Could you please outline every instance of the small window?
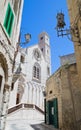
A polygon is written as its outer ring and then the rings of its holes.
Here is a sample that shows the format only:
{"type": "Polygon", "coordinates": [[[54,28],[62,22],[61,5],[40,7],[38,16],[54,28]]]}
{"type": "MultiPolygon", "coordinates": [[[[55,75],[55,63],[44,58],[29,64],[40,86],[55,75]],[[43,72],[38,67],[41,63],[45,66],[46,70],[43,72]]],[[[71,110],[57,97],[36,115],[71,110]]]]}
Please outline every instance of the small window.
{"type": "Polygon", "coordinates": [[[10,5],[9,3],[7,9],[4,22],[4,26],[6,30],[6,31],[10,38],[12,31],[12,27],[14,19],[14,15],[10,5]]]}
{"type": "Polygon", "coordinates": [[[52,94],[52,90],[48,93],[51,94],[52,94]]]}
{"type": "Polygon", "coordinates": [[[44,37],[39,38],[42,40],[43,38],[44,37]]]}
{"type": "Polygon", "coordinates": [[[25,57],[21,55],[21,57],[20,62],[23,63],[24,63],[25,59],[25,57]]]}

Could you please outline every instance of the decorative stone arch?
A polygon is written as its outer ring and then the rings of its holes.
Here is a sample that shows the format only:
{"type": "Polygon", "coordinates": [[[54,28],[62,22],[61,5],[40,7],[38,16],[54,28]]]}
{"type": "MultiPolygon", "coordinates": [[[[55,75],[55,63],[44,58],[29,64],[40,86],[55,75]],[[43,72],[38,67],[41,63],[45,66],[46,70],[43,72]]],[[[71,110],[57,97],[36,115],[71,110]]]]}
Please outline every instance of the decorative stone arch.
{"type": "MultiPolygon", "coordinates": [[[[10,86],[11,86],[12,78],[12,67],[11,60],[7,52],[6,53],[6,49],[2,46],[0,46],[1,50],[0,48],[0,63],[2,67],[3,71],[4,69],[5,76],[4,74],[5,78],[5,83],[9,85],[10,86]],[[5,56],[6,54],[6,58],[5,56]]],[[[3,42],[3,44],[4,44],[4,43],[3,42]]]]}
{"type": "MultiPolygon", "coordinates": [[[[1,102],[0,104],[2,107],[1,109],[0,107],[1,115],[4,111],[6,115],[6,111],[8,108],[7,107],[9,100],[10,90],[11,86],[10,88],[12,80],[12,66],[10,58],[5,48],[2,46],[0,46],[0,67],[3,71],[3,76],[1,71],[1,73],[0,73],[3,77],[3,80],[0,82],[2,82],[1,87],[1,100],[0,98],[1,102]]],[[[1,41],[0,44],[1,45],[1,41]]]]}
{"type": "Polygon", "coordinates": [[[5,48],[1,48],[0,53],[0,67],[1,71],[0,74],[2,77],[3,78],[1,82],[2,82],[1,85],[1,97],[0,101],[1,99],[0,105],[3,107],[1,108],[0,109],[2,115],[4,111],[5,113],[6,115],[7,106],[9,99],[9,95],[11,82],[10,81],[12,80],[9,80],[13,77],[12,76],[10,72],[11,72],[10,68],[11,70],[10,64],[9,60],[10,62],[10,60],[4,49],[5,48]],[[8,76],[11,75],[11,77],[8,76]],[[6,58],[5,56],[6,53],[6,58]]]}
{"type": "Polygon", "coordinates": [[[40,49],[36,48],[33,50],[33,55],[36,60],[39,61],[41,60],[41,53],[40,49]]]}

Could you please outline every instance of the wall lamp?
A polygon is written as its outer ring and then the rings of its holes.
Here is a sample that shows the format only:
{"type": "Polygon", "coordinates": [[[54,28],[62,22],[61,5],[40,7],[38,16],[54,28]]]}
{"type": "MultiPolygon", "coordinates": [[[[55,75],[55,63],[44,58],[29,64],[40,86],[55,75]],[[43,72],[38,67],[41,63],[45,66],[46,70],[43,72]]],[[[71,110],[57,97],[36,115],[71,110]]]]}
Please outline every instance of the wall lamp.
{"type": "Polygon", "coordinates": [[[31,36],[32,35],[28,33],[24,35],[25,39],[25,42],[19,42],[19,45],[25,45],[30,42],[31,36]]]}
{"type": "Polygon", "coordinates": [[[61,12],[56,14],[58,15],[56,16],[57,20],[57,24],[55,29],[57,30],[57,35],[58,37],[61,36],[63,37],[65,34],[68,38],[68,39],[74,42],[79,42],[80,43],[81,42],[80,38],[79,33],[77,22],[78,22],[79,18],[80,15],[79,15],[76,23],[74,23],[73,27],[68,28],[70,29],[65,29],[66,24],[64,18],[64,14],[61,12]],[[74,36],[76,39],[77,40],[74,40],[74,36]]]}

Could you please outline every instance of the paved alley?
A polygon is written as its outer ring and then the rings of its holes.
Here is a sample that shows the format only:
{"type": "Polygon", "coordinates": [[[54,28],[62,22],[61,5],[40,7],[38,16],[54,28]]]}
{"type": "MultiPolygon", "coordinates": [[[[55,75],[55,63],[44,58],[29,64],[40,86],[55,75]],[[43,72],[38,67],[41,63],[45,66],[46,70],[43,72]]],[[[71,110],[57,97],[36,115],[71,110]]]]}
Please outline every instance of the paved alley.
{"type": "Polygon", "coordinates": [[[20,119],[22,120],[13,120],[7,121],[6,128],[5,130],[57,130],[54,128],[50,128],[50,127],[45,125],[43,121],[39,120],[24,120],[20,119]]]}

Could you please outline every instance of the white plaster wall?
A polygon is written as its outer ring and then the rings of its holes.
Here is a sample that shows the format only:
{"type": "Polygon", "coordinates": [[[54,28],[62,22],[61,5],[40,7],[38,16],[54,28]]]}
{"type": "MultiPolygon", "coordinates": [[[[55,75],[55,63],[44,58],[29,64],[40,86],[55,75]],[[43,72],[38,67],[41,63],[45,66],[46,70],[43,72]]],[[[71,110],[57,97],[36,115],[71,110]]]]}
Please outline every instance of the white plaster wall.
{"type": "Polygon", "coordinates": [[[44,109],[43,99],[44,101],[44,99],[42,91],[43,91],[42,86],[39,84],[35,83],[31,81],[32,82],[28,82],[25,88],[24,94],[23,94],[22,98],[21,103],[34,104],[41,108],[42,109],[44,109]]]}
{"type": "Polygon", "coordinates": [[[16,111],[11,114],[8,115],[7,120],[15,120],[19,119],[17,120],[26,119],[26,120],[29,119],[27,120],[32,119],[39,119],[44,120],[44,115],[37,111],[38,110],[33,109],[29,109],[21,108],[21,109],[16,111]]]}
{"type": "MultiPolygon", "coordinates": [[[[24,91],[21,101],[21,103],[29,103],[30,98],[29,98],[31,93],[29,92],[31,92],[30,89],[29,83],[27,83],[24,89],[24,91]]],[[[32,88],[31,87],[31,89],[32,89],[32,88]]]]}
{"type": "Polygon", "coordinates": [[[10,108],[16,105],[16,100],[17,94],[18,84],[18,80],[15,84],[15,85],[14,89],[10,92],[10,96],[9,107],[10,108]]]}
{"type": "MultiPolygon", "coordinates": [[[[28,52],[26,56],[26,58],[27,62],[26,60],[27,64],[25,65],[26,67],[26,70],[25,70],[27,77],[27,81],[31,81],[32,79],[32,74],[34,63],[37,62],[40,64],[41,70],[41,84],[43,84],[43,87],[45,85],[47,77],[47,68],[46,67],[47,63],[46,63],[41,51],[38,45],[34,45],[34,46],[28,48],[28,52]],[[38,48],[41,54],[41,61],[36,61],[36,60],[33,55],[33,50],[36,48],[38,48]]],[[[24,67],[24,68],[25,68],[25,67],[24,67]]]]}

